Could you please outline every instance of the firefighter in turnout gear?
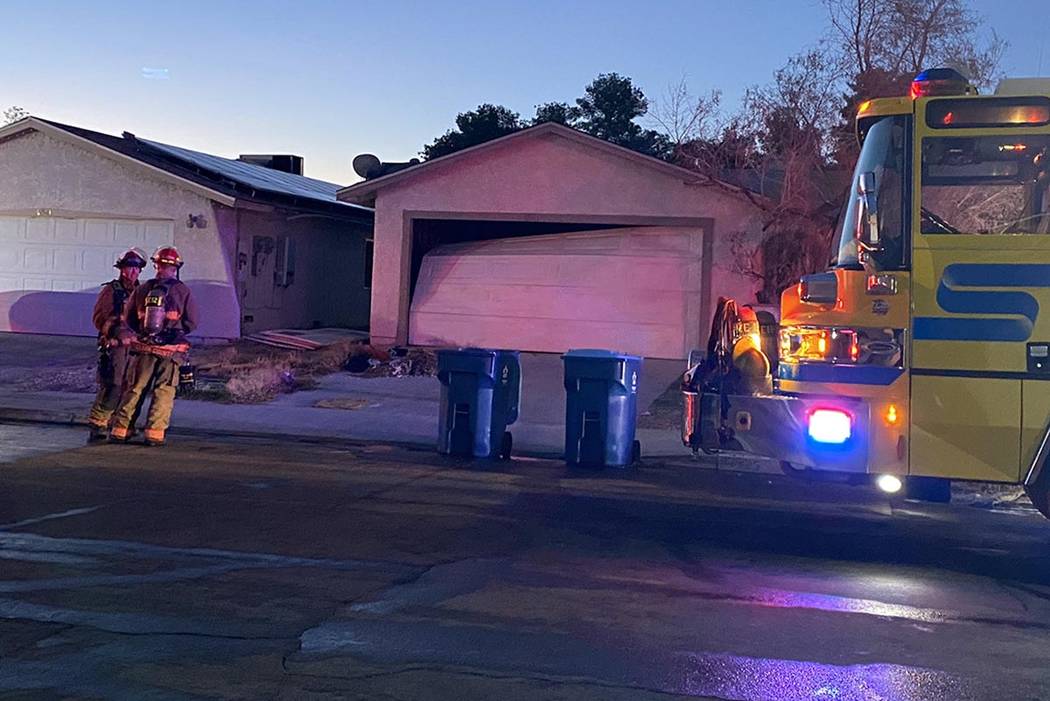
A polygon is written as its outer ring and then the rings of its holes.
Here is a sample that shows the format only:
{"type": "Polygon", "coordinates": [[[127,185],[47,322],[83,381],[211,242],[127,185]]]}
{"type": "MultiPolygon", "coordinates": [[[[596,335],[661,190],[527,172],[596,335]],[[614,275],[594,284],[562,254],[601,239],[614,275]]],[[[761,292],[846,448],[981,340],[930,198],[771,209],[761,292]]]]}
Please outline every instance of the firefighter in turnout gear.
{"type": "Polygon", "coordinates": [[[126,317],[128,304],[137,286],[140,273],[147,263],[145,253],[137,249],[130,249],[121,255],[113,266],[120,271],[118,278],[103,285],[95,303],[92,319],[98,333],[99,360],[98,365],[98,393],[89,415],[90,436],[89,443],[106,439],[110,420],[120,401],[131,341],[134,335],[128,328],[126,317]]]}
{"type": "Polygon", "coordinates": [[[156,277],[139,286],[132,297],[127,314],[128,327],[136,335],[130,346],[130,361],[125,388],[111,425],[110,440],[125,443],[129,437],[136,407],[151,386],[151,400],[144,435],[146,445],[157,446],[164,444],[179,380],[179,368],[189,349],[187,335],[197,328],[199,319],[197,307],[189,288],[177,278],[183,261],[174,247],[161,247],[151,258],[156,270],[156,277]]]}

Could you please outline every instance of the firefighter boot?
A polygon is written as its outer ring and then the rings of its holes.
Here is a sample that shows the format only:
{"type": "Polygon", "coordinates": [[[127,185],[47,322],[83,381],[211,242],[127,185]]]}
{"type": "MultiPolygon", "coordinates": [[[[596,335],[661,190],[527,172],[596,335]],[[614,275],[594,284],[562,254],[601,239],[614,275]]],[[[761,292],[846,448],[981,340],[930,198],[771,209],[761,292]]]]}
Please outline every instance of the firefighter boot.
{"type": "Polygon", "coordinates": [[[161,447],[166,444],[165,437],[165,431],[162,429],[156,429],[146,428],[144,431],[144,445],[151,447],[161,447]]]}
{"type": "Polygon", "coordinates": [[[89,429],[89,435],[87,441],[88,444],[103,442],[107,440],[108,434],[106,427],[92,424],[89,429]]]}
{"type": "Polygon", "coordinates": [[[116,443],[127,444],[129,437],[129,429],[124,427],[114,426],[110,430],[108,440],[112,443],[116,443]]]}

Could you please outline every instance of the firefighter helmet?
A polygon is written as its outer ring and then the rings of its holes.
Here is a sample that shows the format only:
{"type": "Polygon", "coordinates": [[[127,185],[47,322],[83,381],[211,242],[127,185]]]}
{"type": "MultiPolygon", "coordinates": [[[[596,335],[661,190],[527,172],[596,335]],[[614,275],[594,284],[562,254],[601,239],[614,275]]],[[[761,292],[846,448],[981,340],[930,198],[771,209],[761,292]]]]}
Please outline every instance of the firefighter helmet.
{"type": "Polygon", "coordinates": [[[172,265],[178,268],[182,268],[183,262],[176,248],[169,246],[165,246],[157,249],[151,258],[152,262],[157,265],[172,265]]]}
{"type": "Polygon", "coordinates": [[[131,267],[144,268],[147,264],[145,252],[137,248],[131,248],[124,252],[116,261],[114,265],[115,268],[131,267]]]}

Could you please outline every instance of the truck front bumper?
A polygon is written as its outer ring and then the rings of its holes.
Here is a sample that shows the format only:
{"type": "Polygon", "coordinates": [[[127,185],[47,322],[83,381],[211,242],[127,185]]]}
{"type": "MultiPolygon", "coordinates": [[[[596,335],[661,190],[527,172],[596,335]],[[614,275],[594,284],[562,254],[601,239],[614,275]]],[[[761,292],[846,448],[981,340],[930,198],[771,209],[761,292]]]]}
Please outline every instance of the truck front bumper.
{"type": "Polygon", "coordinates": [[[685,445],[695,450],[737,450],[786,462],[798,468],[857,473],[867,473],[870,435],[871,411],[869,404],[862,400],[837,397],[804,397],[775,394],[741,395],[721,395],[717,393],[683,391],[684,404],[682,436],[685,445]],[[814,411],[829,410],[847,413],[850,419],[849,436],[842,442],[822,442],[811,435],[810,424],[814,411]]]}

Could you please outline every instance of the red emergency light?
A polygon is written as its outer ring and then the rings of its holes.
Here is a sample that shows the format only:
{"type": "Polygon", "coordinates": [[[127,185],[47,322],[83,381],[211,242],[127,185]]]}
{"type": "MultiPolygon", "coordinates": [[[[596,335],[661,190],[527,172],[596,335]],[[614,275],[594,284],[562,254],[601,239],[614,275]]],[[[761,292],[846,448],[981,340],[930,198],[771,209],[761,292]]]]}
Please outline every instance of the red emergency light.
{"type": "Polygon", "coordinates": [[[957,95],[965,95],[970,91],[970,85],[966,78],[956,70],[949,68],[937,68],[923,71],[916,75],[911,84],[910,91],[911,98],[957,95]]]}

